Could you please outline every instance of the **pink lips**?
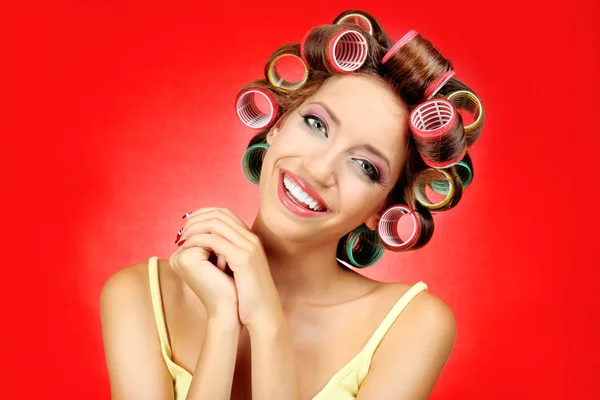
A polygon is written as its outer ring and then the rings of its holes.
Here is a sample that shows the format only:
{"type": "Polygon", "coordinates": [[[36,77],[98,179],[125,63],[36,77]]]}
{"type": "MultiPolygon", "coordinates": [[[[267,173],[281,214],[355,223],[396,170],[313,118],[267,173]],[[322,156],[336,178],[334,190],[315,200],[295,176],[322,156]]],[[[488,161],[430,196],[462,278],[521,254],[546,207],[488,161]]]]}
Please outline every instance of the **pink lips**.
{"type": "MultiPolygon", "coordinates": [[[[294,213],[304,217],[311,217],[322,216],[327,214],[331,211],[327,210],[318,212],[310,209],[303,205],[298,204],[297,202],[293,200],[286,194],[286,190],[283,181],[283,176],[285,172],[286,176],[289,172],[284,170],[280,171],[277,190],[279,199],[284,206],[294,213]]],[[[292,177],[288,175],[289,179],[293,179],[292,177]]],[[[295,178],[293,182],[298,182],[295,178]]],[[[299,187],[301,185],[298,183],[299,187]]]]}
{"type": "Polygon", "coordinates": [[[313,188],[290,171],[281,168],[281,173],[287,175],[297,185],[306,193],[312,198],[317,201],[323,206],[329,209],[329,208],[325,202],[322,198],[313,188]]]}

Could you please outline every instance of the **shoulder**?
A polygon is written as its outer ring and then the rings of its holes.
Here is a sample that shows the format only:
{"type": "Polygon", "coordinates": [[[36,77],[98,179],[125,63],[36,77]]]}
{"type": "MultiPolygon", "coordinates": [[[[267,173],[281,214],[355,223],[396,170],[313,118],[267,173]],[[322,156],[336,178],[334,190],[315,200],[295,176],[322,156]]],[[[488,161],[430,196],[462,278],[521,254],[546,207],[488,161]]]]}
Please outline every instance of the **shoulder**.
{"type": "MultiPolygon", "coordinates": [[[[451,309],[443,300],[426,290],[422,290],[410,301],[394,323],[382,341],[372,360],[371,368],[361,391],[362,398],[392,399],[381,388],[393,389],[392,393],[404,399],[423,399],[428,397],[448,359],[455,343],[456,333],[456,322],[454,314],[451,309]]],[[[395,291],[398,299],[413,285],[403,284],[388,284],[387,290],[395,291]]]]}
{"type": "Polygon", "coordinates": [[[110,276],[103,286],[100,297],[100,313],[105,354],[113,398],[125,398],[133,392],[146,399],[158,399],[173,398],[169,375],[162,357],[150,292],[150,286],[148,276],[148,262],[140,262],[117,271],[110,276]],[[154,383],[148,385],[149,380],[154,383]]]}
{"type": "MultiPolygon", "coordinates": [[[[413,335],[417,333],[416,337],[426,337],[419,335],[425,332],[429,332],[433,335],[445,336],[447,340],[453,343],[456,332],[456,320],[452,309],[440,298],[433,294],[426,288],[414,295],[391,326],[380,347],[384,347],[387,342],[393,342],[405,340],[407,335],[413,335]]],[[[416,284],[410,284],[398,282],[377,282],[374,294],[381,307],[389,308],[407,293],[416,284]]]]}
{"type": "Polygon", "coordinates": [[[100,314],[103,326],[107,329],[115,325],[115,322],[124,317],[137,315],[138,321],[144,321],[148,319],[144,316],[149,315],[152,310],[148,279],[147,262],[142,262],[123,268],[113,273],[103,285],[100,296],[100,314]]]}
{"type": "Polygon", "coordinates": [[[120,296],[124,293],[139,293],[145,288],[149,287],[148,280],[148,262],[142,262],[120,269],[112,274],[103,285],[100,300],[101,305],[111,301],[116,296],[120,296]]]}
{"type": "MultiPolygon", "coordinates": [[[[120,335],[142,335],[147,337],[154,336],[155,324],[154,313],[150,288],[148,261],[144,261],[123,268],[115,272],[107,279],[102,288],[100,296],[100,311],[102,323],[106,333],[112,333],[120,335]]],[[[163,276],[168,275],[169,266],[159,262],[159,280],[163,285],[163,276]]]]}
{"type": "MultiPolygon", "coordinates": [[[[453,324],[454,322],[454,315],[450,307],[441,299],[429,291],[428,287],[417,293],[407,305],[402,313],[412,319],[416,318],[420,320],[431,320],[453,324]]],[[[392,283],[381,283],[381,290],[391,296],[398,300],[417,284],[411,284],[394,282],[392,283]]]]}
{"type": "MultiPolygon", "coordinates": [[[[149,266],[148,261],[143,261],[121,269],[112,274],[103,285],[100,298],[100,302],[101,308],[113,302],[128,301],[146,299],[147,301],[139,303],[147,306],[151,306],[149,270],[149,266]]],[[[167,260],[158,259],[158,270],[159,280],[161,287],[161,292],[171,290],[165,290],[181,284],[175,273],[170,267],[167,260]]]]}
{"type": "MultiPolygon", "coordinates": [[[[411,299],[395,322],[390,330],[389,335],[392,341],[402,339],[411,334],[420,333],[414,337],[420,337],[427,338],[421,334],[430,333],[433,335],[437,335],[436,339],[443,339],[454,342],[454,338],[456,333],[456,320],[453,311],[442,299],[431,293],[427,288],[419,292],[411,299]]],[[[401,283],[386,284],[388,290],[394,293],[394,298],[399,299],[407,293],[414,285],[401,283]]]]}

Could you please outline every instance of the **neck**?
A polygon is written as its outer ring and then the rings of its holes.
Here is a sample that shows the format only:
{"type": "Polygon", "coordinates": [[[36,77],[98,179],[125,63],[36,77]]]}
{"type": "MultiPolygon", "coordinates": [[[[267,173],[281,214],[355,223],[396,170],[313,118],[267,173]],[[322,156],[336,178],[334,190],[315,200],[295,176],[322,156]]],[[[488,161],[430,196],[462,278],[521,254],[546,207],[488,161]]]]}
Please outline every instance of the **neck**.
{"type": "Polygon", "coordinates": [[[291,242],[284,240],[278,235],[267,227],[258,213],[251,230],[263,240],[263,245],[269,264],[272,277],[282,300],[291,299],[309,301],[313,299],[324,301],[331,298],[331,290],[334,285],[350,278],[355,272],[342,268],[336,260],[336,252],[338,239],[329,243],[325,241],[291,242]]]}

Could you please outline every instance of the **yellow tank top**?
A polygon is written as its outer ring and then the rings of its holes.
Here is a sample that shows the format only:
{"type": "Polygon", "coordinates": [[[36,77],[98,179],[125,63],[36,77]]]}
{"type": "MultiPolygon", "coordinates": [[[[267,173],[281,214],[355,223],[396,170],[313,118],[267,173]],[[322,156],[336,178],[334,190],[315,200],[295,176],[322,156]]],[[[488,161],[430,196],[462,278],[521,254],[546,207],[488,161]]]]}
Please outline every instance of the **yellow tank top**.
{"type": "MultiPolygon", "coordinates": [[[[393,306],[361,351],[332,377],[325,386],[312,400],[352,400],[356,398],[360,386],[368,372],[372,357],[377,347],[397,317],[410,301],[420,292],[428,288],[424,281],[419,281],[410,288],[393,306]]],[[[160,340],[162,354],[173,381],[175,400],[185,400],[190,384],[191,384],[192,374],[171,360],[171,349],[168,339],[163,311],[158,275],[158,257],[154,256],[149,259],[149,275],[151,296],[160,340]]]]}

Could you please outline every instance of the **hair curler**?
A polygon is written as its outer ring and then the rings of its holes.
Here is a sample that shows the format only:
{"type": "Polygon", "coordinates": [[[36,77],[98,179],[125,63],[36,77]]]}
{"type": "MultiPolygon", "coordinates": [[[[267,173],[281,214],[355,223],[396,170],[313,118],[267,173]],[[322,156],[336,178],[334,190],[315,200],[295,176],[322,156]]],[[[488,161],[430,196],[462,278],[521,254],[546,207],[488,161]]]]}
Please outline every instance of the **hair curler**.
{"type": "Polygon", "coordinates": [[[310,64],[307,59],[305,55],[304,46],[305,48],[305,43],[309,35],[311,34],[312,30],[308,30],[303,37],[300,43],[300,56],[303,61],[307,67],[311,65],[310,64]]]}
{"type": "Polygon", "coordinates": [[[264,156],[269,147],[268,143],[262,142],[253,145],[247,148],[242,158],[241,166],[244,176],[252,183],[258,185],[260,181],[261,172],[264,156]]]}
{"type": "Polygon", "coordinates": [[[451,171],[443,170],[433,168],[429,168],[420,172],[415,180],[414,189],[416,200],[422,205],[431,211],[443,211],[451,209],[458,204],[462,195],[462,188],[461,181],[455,176],[453,176],[451,171]],[[427,187],[431,185],[433,181],[445,183],[447,190],[443,199],[437,202],[433,201],[427,194],[427,187]]]}
{"type": "Polygon", "coordinates": [[[449,70],[436,79],[430,82],[425,91],[424,94],[425,99],[430,100],[447,82],[447,81],[455,75],[455,70],[449,70]]]}
{"type": "Polygon", "coordinates": [[[356,25],[360,27],[371,35],[373,35],[373,27],[371,21],[365,16],[359,13],[350,13],[335,21],[334,20],[334,24],[338,24],[347,23],[356,25]]]}
{"type": "Polygon", "coordinates": [[[452,103],[445,99],[439,98],[435,98],[422,103],[413,110],[411,114],[409,124],[422,157],[425,163],[434,168],[446,168],[459,162],[465,156],[467,149],[467,145],[463,146],[462,152],[447,162],[439,162],[429,159],[423,155],[421,148],[427,144],[427,142],[438,141],[441,139],[447,139],[452,136],[464,135],[462,124],[452,103]]]}
{"type": "Polygon", "coordinates": [[[382,59],[382,63],[384,63],[396,52],[403,46],[411,40],[418,35],[418,32],[414,30],[411,30],[408,32],[389,49],[382,59]]]}
{"type": "Polygon", "coordinates": [[[236,109],[238,116],[243,123],[249,127],[255,129],[261,129],[269,125],[274,121],[279,110],[279,106],[272,93],[265,89],[258,87],[254,87],[242,91],[238,96],[236,100],[236,109]],[[266,113],[258,107],[257,102],[260,100],[266,100],[269,108],[268,113],[266,113]]]}
{"type": "Polygon", "coordinates": [[[356,71],[363,65],[367,58],[369,49],[366,37],[360,32],[354,29],[348,28],[342,28],[335,25],[321,26],[314,28],[305,35],[301,44],[301,56],[307,65],[315,69],[320,69],[324,68],[331,73],[346,73],[356,71]],[[312,64],[306,54],[306,42],[314,31],[317,35],[330,33],[332,28],[338,30],[330,36],[327,42],[324,57],[319,56],[311,58],[312,64]]]}
{"type": "MultiPolygon", "coordinates": [[[[467,188],[471,182],[473,178],[473,168],[468,154],[466,154],[464,158],[459,162],[453,166],[462,184],[462,188],[463,190],[467,188]]],[[[446,195],[450,192],[450,181],[444,180],[432,179],[429,185],[436,193],[446,195]]]]}
{"type": "Polygon", "coordinates": [[[308,67],[304,60],[296,55],[286,53],[278,56],[272,60],[268,67],[267,73],[267,77],[272,86],[288,92],[294,91],[302,87],[307,81],[309,74],[308,67]],[[295,59],[301,63],[304,69],[303,77],[298,81],[287,80],[281,76],[277,68],[277,62],[285,58],[290,58],[295,59]]]}
{"type": "Polygon", "coordinates": [[[354,71],[360,68],[366,60],[368,52],[368,46],[365,37],[358,31],[347,29],[349,30],[343,30],[334,36],[330,42],[328,47],[330,67],[340,73],[354,71]]]}
{"type": "Polygon", "coordinates": [[[398,251],[406,249],[413,246],[418,239],[421,231],[421,227],[420,222],[416,216],[414,211],[403,205],[394,205],[386,210],[380,218],[378,226],[379,235],[384,245],[392,251],[398,251]],[[410,237],[404,242],[400,237],[398,231],[398,225],[400,218],[408,214],[411,218],[414,226],[410,237]]]}
{"type": "Polygon", "coordinates": [[[354,230],[347,238],[344,246],[347,256],[355,268],[364,268],[375,264],[384,254],[384,246],[382,246],[378,232],[375,230],[371,230],[363,224],[359,229],[354,230]]]}
{"type": "Polygon", "coordinates": [[[465,90],[460,90],[448,94],[444,97],[449,101],[459,110],[466,110],[473,118],[473,122],[465,127],[464,128],[467,139],[468,146],[471,146],[479,137],[482,131],[485,119],[485,111],[479,98],[472,92],[465,90]]]}

